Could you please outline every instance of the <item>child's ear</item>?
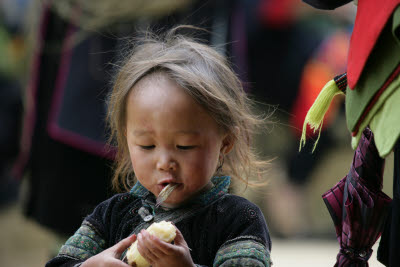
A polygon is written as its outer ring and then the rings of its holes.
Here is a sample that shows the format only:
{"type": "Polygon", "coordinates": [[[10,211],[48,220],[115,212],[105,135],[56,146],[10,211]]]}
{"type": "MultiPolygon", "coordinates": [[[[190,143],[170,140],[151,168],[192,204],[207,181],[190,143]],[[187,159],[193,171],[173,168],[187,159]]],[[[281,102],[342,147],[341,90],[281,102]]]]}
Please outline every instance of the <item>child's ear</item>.
{"type": "Polygon", "coordinates": [[[235,133],[233,132],[227,133],[224,138],[222,142],[221,148],[220,152],[223,154],[228,154],[233,148],[236,140],[236,136],[238,136],[238,135],[237,131],[239,130],[236,126],[235,128],[235,133]]]}

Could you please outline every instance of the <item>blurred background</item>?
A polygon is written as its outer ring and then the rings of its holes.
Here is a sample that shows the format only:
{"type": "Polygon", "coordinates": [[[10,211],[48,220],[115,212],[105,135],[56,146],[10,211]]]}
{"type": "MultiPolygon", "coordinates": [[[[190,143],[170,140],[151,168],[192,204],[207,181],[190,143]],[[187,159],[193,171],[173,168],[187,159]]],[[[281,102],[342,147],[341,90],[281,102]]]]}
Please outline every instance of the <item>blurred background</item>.
{"type": "MultiPolygon", "coordinates": [[[[347,49],[357,8],[351,3],[333,11],[318,11],[297,0],[160,0],[156,1],[126,0],[113,1],[105,0],[88,1],[70,0],[0,0],[0,266],[43,266],[79,226],[83,218],[97,204],[111,195],[110,180],[113,151],[107,148],[106,141],[107,132],[104,121],[107,94],[117,65],[132,45],[129,40],[141,31],[149,28],[161,31],[177,24],[192,24],[208,29],[201,37],[229,58],[250,96],[258,102],[258,112],[269,114],[270,118],[263,131],[254,138],[255,145],[262,157],[272,161],[267,175],[268,187],[236,191],[254,202],[263,210],[272,236],[272,258],[275,266],[333,266],[339,248],[330,216],[320,196],[348,173],[353,156],[350,146],[350,135],[345,124],[343,99],[337,98],[329,109],[315,153],[310,153],[317,136],[308,135],[306,147],[298,153],[299,141],[305,114],[326,82],[346,70],[347,49]]],[[[383,191],[391,196],[393,158],[389,156],[386,163],[383,191]]],[[[376,244],[369,266],[383,266],[376,261],[376,244]]]]}

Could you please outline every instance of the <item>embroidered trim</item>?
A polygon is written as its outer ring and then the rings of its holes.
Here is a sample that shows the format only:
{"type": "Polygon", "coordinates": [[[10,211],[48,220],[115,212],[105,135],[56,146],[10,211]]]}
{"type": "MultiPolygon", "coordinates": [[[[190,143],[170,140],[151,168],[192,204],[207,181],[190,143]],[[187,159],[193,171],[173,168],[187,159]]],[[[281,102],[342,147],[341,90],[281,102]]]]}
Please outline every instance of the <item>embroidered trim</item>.
{"type": "Polygon", "coordinates": [[[76,231],[74,235],[69,238],[65,244],[61,248],[59,252],[58,256],[68,256],[77,259],[81,260],[85,260],[90,257],[103,251],[105,247],[105,240],[100,237],[94,227],[88,221],[84,221],[79,229],[76,231]]]}
{"type": "Polygon", "coordinates": [[[267,267],[271,266],[270,252],[268,250],[264,245],[256,241],[257,238],[248,236],[249,237],[239,237],[228,241],[219,249],[217,253],[214,261],[213,266],[267,266],[267,267]],[[248,238],[254,239],[250,241],[248,238]],[[241,241],[234,241],[239,240],[241,241]]]}
{"type": "Polygon", "coordinates": [[[130,192],[130,194],[138,197],[141,198],[145,197],[149,192],[144,186],[139,183],[141,182],[136,182],[136,183],[132,188],[130,192]]]}
{"type": "Polygon", "coordinates": [[[222,196],[227,193],[230,185],[230,177],[228,176],[222,176],[220,177],[213,177],[211,181],[214,185],[210,190],[200,195],[192,201],[196,204],[201,204],[205,205],[222,196]]]}

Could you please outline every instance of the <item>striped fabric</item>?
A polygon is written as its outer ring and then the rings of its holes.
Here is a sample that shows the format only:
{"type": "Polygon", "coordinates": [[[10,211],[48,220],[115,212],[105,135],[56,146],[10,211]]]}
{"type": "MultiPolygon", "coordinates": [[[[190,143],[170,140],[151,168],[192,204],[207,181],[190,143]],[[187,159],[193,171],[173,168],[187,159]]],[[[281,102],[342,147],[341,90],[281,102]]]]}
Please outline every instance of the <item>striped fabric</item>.
{"type": "Polygon", "coordinates": [[[344,73],[342,74],[335,77],[334,76],[334,80],[339,89],[340,90],[344,93],[346,93],[347,83],[347,73],[344,73]]]}
{"type": "Polygon", "coordinates": [[[356,267],[368,266],[368,260],[372,253],[372,247],[381,234],[383,229],[385,220],[391,200],[386,194],[382,192],[382,185],[384,162],[379,156],[374,143],[372,132],[368,128],[364,131],[360,142],[355,152],[352,164],[349,173],[337,184],[322,196],[325,203],[334,222],[338,241],[340,245],[340,249],[335,266],[356,267]]]}

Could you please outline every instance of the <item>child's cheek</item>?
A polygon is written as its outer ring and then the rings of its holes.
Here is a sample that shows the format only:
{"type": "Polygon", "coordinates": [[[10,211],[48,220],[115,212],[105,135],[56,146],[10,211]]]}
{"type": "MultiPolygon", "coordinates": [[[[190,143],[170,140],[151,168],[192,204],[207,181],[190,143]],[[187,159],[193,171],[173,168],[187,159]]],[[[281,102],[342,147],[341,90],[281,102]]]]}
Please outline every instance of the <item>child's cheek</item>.
{"type": "Polygon", "coordinates": [[[203,173],[209,175],[214,173],[214,170],[213,170],[216,165],[217,160],[215,159],[214,158],[213,154],[208,153],[207,154],[208,150],[196,153],[190,157],[186,158],[187,163],[190,164],[191,168],[192,169],[198,173],[203,173]]]}
{"type": "Polygon", "coordinates": [[[146,153],[145,153],[138,148],[135,148],[130,150],[130,158],[134,171],[140,173],[143,169],[148,168],[151,163],[150,160],[151,160],[149,155],[146,153]]]}

